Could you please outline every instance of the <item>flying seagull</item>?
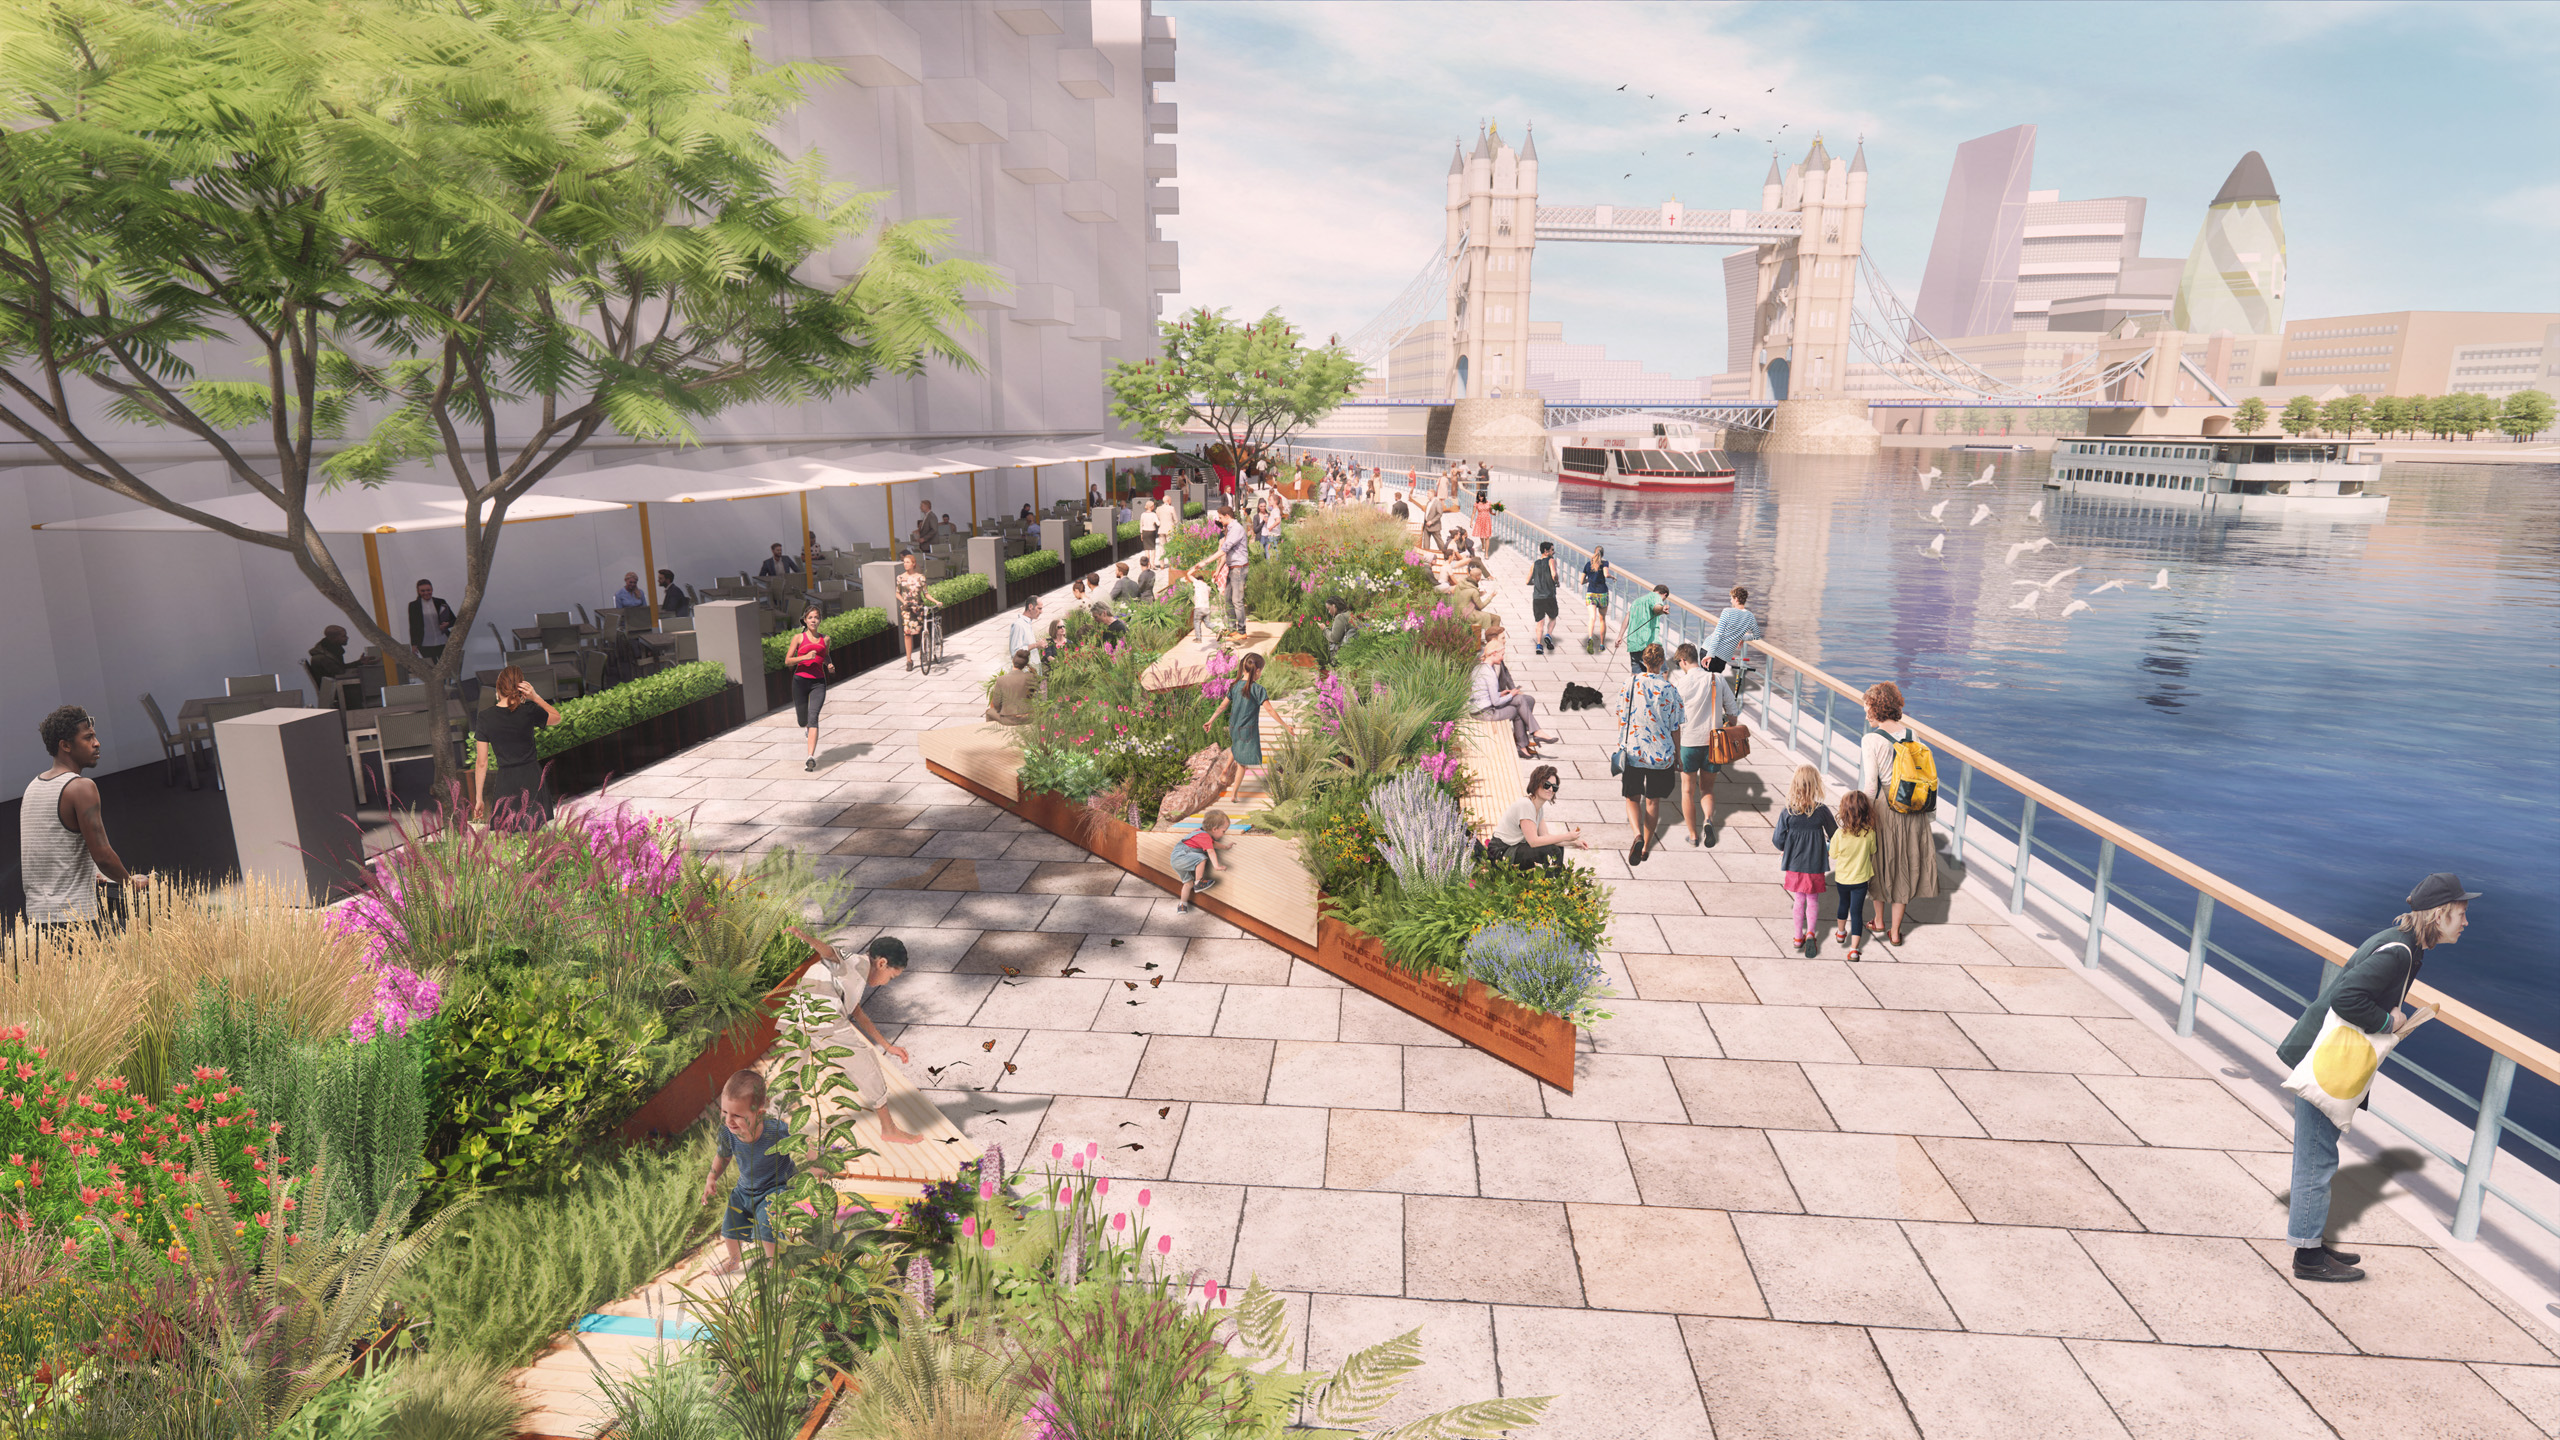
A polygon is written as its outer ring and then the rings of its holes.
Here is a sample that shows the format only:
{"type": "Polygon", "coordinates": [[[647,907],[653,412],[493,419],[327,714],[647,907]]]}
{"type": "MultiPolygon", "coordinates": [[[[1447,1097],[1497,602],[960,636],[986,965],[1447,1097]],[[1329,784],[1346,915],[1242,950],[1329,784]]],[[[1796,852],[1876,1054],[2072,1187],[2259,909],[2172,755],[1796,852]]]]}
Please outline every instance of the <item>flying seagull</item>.
{"type": "Polygon", "coordinates": [[[2029,514],[2031,519],[2040,521],[2043,517],[2044,501],[2039,499],[2031,506],[2029,514]]]}
{"type": "Polygon", "coordinates": [[[2064,570],[2044,581],[2024,580],[2012,580],[2013,585],[2033,586],[2040,589],[2049,591],[2058,583],[2080,572],[2083,567],[2075,566],[2064,570]]]}
{"type": "Polygon", "coordinates": [[[2030,591],[2014,605],[2008,608],[2020,611],[2030,610],[2036,607],[2042,596],[2043,592],[2039,589],[2030,591]]]}
{"type": "Polygon", "coordinates": [[[1942,471],[1936,467],[1931,467],[1920,474],[1924,489],[1927,487],[1928,482],[1942,476],[1942,471]]]}
{"type": "Polygon", "coordinates": [[[1996,470],[1996,464],[1985,466],[1979,477],[1974,481],[1968,482],[1969,486],[1987,484],[1992,483],[1996,470]]]}
{"type": "Polygon", "coordinates": [[[2008,550],[2006,563],[2014,565],[2021,554],[2040,551],[2051,546],[2053,542],[2050,537],[2041,537],[2031,541],[2018,542],[2010,546],[2008,550]]]}
{"type": "Polygon", "coordinates": [[[2158,571],[2153,583],[2147,588],[2154,590],[2160,590],[2169,588],[2169,572],[2165,567],[2158,571]]]}
{"type": "Polygon", "coordinates": [[[2121,589],[2128,583],[2122,579],[2116,579],[2096,586],[2089,594],[2093,595],[2121,589]]]}
{"type": "Polygon", "coordinates": [[[1922,553],[1931,558],[1942,558],[1945,539],[1945,535],[1941,533],[1934,537],[1931,543],[1922,553]]]}
{"type": "Polygon", "coordinates": [[[2067,618],[2077,612],[2093,608],[2084,600],[2074,599],[2066,605],[2061,613],[2063,617],[2067,618]]]}
{"type": "Polygon", "coordinates": [[[1927,513],[1930,519],[1934,521],[1941,521],[1945,510],[1950,502],[1946,500],[1942,500],[1929,509],[1927,513]]]}
{"type": "Polygon", "coordinates": [[[1978,505],[1968,523],[1968,527],[1977,525],[1992,515],[1991,507],[1987,505],[1978,505]]]}
{"type": "Polygon", "coordinates": [[[1627,84],[1623,84],[1618,87],[1616,87],[1618,91],[1622,92],[1628,89],[1627,84]]]}

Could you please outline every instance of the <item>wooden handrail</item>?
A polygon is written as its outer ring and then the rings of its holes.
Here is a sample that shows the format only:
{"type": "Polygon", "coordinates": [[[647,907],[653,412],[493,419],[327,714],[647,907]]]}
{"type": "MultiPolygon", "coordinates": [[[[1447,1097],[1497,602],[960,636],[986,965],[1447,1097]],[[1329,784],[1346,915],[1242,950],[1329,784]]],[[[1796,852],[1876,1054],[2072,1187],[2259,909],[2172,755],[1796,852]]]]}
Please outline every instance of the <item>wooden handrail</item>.
{"type": "MultiPolygon", "coordinates": [[[[2344,965],[2356,946],[2194,863],[1933,726],[1906,716],[1904,721],[1939,751],[1958,757],[2003,784],[2216,901],[2218,906],[2240,913],[2332,965],[2344,965]]],[[[2412,988],[2411,1002],[2437,1004],[2439,1021],[2547,1080],[2560,1084],[2560,1052],[2527,1036],[2496,1018],[2423,982],[2412,988]]],[[[1764,639],[1750,644],[1775,662],[1798,671],[1820,685],[1863,706],[1863,693],[1764,639]]],[[[1588,550],[1514,514],[1508,520],[1554,540],[1560,547],[1588,554],[1588,550]]],[[[1674,594],[1671,601],[1712,626],[1715,616],[1674,594]]],[[[1612,568],[1631,583],[1645,584],[1641,576],[1613,564],[1612,568]]]]}

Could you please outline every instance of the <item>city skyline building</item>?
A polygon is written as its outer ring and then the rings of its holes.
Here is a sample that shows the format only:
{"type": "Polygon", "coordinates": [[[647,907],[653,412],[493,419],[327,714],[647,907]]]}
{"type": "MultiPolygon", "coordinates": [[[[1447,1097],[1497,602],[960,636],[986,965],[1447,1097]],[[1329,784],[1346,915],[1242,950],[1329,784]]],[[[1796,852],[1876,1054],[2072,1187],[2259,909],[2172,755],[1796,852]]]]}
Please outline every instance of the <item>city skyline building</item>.
{"type": "Polygon", "coordinates": [[[2278,194],[2263,158],[2253,149],[2240,158],[2211,202],[2181,276],[2172,325],[2177,330],[2202,333],[2282,334],[2287,253],[2278,194]]]}
{"type": "Polygon", "coordinates": [[[2343,393],[2369,396],[2435,394],[2469,391],[2498,399],[2525,387],[2560,394],[2560,312],[2460,312],[2408,310],[2297,320],[2285,325],[2280,373],[2267,385],[2286,394],[2316,392],[2335,386],[2343,393]]]}
{"type": "Polygon", "coordinates": [[[2037,131],[2033,124],[2023,124],[1959,144],[1912,318],[1940,340],[2009,331],[2015,312],[2037,131]]]}

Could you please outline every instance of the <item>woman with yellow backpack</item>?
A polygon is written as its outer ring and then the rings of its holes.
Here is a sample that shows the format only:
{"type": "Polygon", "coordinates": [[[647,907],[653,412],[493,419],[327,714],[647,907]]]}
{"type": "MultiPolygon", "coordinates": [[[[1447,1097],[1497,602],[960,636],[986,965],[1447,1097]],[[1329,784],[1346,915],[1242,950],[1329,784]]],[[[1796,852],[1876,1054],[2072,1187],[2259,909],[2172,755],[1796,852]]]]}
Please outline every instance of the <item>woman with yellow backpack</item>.
{"type": "Polygon", "coordinates": [[[1887,933],[1880,921],[1890,909],[1890,944],[1902,945],[1908,901],[1933,898],[1940,893],[1940,876],[1932,825],[1938,790],[1933,755],[1904,720],[1902,694],[1892,682],[1880,682],[1866,691],[1863,698],[1870,727],[1861,740],[1861,788],[1872,796],[1877,835],[1874,874],[1868,894],[1870,935],[1887,933]]]}

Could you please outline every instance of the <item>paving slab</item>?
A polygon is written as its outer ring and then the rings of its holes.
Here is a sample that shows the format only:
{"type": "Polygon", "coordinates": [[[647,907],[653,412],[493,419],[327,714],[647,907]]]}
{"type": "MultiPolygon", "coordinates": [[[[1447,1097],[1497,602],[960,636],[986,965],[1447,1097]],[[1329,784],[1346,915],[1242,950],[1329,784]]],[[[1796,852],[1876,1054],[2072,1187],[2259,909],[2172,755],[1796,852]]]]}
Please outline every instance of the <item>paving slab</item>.
{"type": "Polygon", "coordinates": [[[1734,1213],[1731,1218],[1773,1318],[1842,1324],[1953,1329],[1959,1324],[1898,1225],[1888,1221],[1832,1217],[1734,1213]]]}
{"type": "Polygon", "coordinates": [[[1499,1303],[1580,1307],[1585,1299],[1565,1206],[1558,1203],[1442,1196],[1409,1196],[1404,1200],[1405,1291],[1416,1298],[1481,1300],[1499,1303]]]}
{"type": "Polygon", "coordinates": [[[2060,1340],[2013,1336],[1887,1330],[1875,1332],[1875,1344],[1928,1440],[2008,1440],[2029,1435],[2042,1440],[2127,1440],[2126,1430],[2060,1340]]]}
{"type": "Polygon", "coordinates": [[[1816,1436],[1829,1440],[1920,1440],[1902,1399],[1865,1329],[1856,1327],[1684,1316],[1679,1323],[1711,1417],[1720,1436],[1816,1436]]]}
{"type": "Polygon", "coordinates": [[[2376,1357],[2271,1353],[2267,1357],[2343,1440],[2390,1440],[2394,1437],[2459,1437],[2463,1440],[2540,1440],[2544,1432],[2469,1367],[2451,1363],[2376,1357]]]}

